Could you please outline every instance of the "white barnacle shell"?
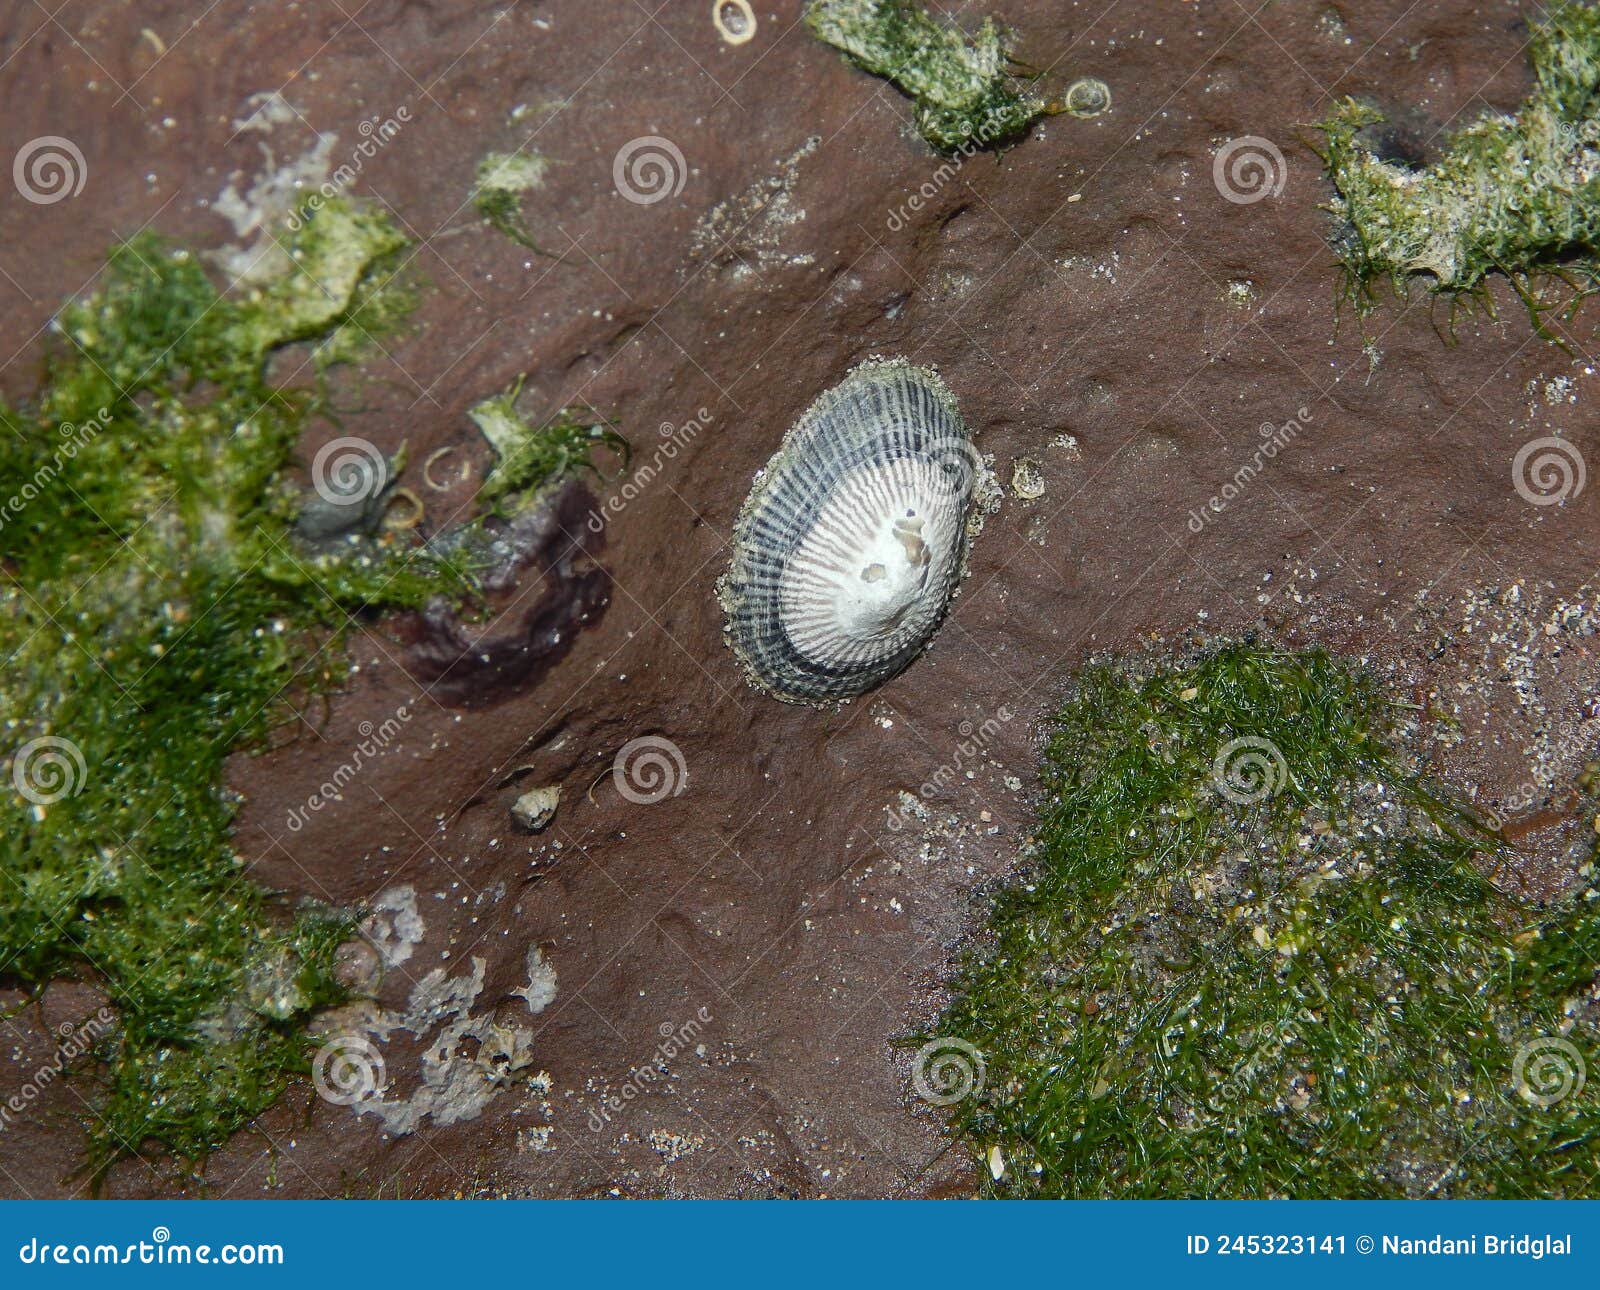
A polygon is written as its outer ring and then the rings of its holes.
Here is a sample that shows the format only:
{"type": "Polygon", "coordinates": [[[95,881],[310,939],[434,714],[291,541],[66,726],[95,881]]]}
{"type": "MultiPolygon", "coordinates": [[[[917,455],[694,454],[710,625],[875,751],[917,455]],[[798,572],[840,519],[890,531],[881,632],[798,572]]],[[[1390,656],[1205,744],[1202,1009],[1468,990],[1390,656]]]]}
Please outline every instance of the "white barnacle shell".
{"type": "Polygon", "coordinates": [[[754,685],[781,700],[822,706],[858,696],[899,672],[922,651],[939,625],[963,569],[972,499],[984,466],[949,390],[935,373],[900,360],[871,360],[857,367],[810,406],[757,477],[736,524],[733,559],[717,590],[726,615],[725,637],[754,685]]]}

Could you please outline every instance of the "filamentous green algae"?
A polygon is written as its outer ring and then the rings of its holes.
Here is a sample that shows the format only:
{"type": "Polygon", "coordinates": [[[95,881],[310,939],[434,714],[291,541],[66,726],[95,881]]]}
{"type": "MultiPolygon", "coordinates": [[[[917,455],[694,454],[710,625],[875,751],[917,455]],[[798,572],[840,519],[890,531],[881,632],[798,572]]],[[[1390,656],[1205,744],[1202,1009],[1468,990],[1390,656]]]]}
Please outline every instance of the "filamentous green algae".
{"type": "Polygon", "coordinates": [[[398,320],[407,303],[393,270],[406,242],[386,215],[333,200],[314,213],[286,244],[288,270],[245,294],[220,294],[194,255],[144,235],[115,249],[93,294],[62,309],[37,397],[0,410],[0,768],[0,980],[35,992],[57,977],[78,976],[105,992],[117,1021],[98,1038],[99,1073],[84,1085],[94,1165],[155,1147],[191,1159],[204,1156],[271,1102],[306,1060],[305,1018],[338,997],[333,954],[352,926],[346,912],[289,904],[250,881],[229,837],[234,804],[222,786],[228,753],[260,744],[285,713],[278,697],[337,683],[342,651],[321,648],[355,607],[404,607],[469,590],[467,573],[410,542],[365,541],[331,554],[298,550],[291,528],[304,499],[282,476],[305,428],[328,409],[317,382],[287,388],[268,379],[270,360],[300,342],[303,371],[320,372],[359,353],[367,332],[398,320]]]}
{"type": "Polygon", "coordinates": [[[1570,893],[1544,909],[1519,906],[1482,876],[1500,841],[1402,750],[1406,711],[1373,676],[1329,656],[1235,643],[1183,664],[1091,667],[1055,719],[1042,755],[1040,811],[1022,878],[995,901],[987,931],[953,980],[953,1002],[914,1060],[916,1091],[949,1110],[953,1131],[970,1147],[986,1194],[1005,1197],[1592,1197],[1600,1183],[1600,1089],[1592,1077],[1600,1040],[1600,892],[1591,855],[1570,893]]]}

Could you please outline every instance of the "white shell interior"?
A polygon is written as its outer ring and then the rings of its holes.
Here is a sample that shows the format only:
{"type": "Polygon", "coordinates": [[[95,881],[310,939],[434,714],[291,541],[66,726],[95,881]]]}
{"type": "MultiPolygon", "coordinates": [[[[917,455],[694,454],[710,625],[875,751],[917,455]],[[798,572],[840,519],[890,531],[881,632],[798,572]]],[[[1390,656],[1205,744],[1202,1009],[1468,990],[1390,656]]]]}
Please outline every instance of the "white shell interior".
{"type": "Polygon", "coordinates": [[[959,558],[962,510],[951,502],[949,479],[927,458],[907,457],[860,467],[841,477],[787,564],[779,588],[781,621],[795,648],[814,663],[829,667],[866,663],[891,656],[932,629],[940,613],[959,558]]]}

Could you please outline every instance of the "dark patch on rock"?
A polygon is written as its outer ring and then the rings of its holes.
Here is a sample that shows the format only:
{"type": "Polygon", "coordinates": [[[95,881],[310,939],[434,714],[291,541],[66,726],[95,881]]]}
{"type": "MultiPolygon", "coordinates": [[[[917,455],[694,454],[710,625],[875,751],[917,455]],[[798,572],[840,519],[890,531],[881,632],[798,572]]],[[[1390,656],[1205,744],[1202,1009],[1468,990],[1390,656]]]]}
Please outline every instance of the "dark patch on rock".
{"type": "MultiPolygon", "coordinates": [[[[408,645],[406,664],[413,677],[427,686],[431,696],[451,706],[487,708],[535,685],[569,653],[579,633],[602,617],[609,602],[610,575],[592,559],[603,543],[603,530],[597,535],[584,526],[595,505],[592,495],[581,484],[569,483],[550,500],[530,508],[506,524],[497,544],[504,558],[484,579],[490,591],[506,591],[521,571],[537,563],[543,584],[532,607],[522,612],[518,628],[497,634],[493,624],[474,634],[448,602],[438,601],[405,621],[401,632],[408,645]]],[[[495,618],[515,610],[514,603],[495,618]]]]}

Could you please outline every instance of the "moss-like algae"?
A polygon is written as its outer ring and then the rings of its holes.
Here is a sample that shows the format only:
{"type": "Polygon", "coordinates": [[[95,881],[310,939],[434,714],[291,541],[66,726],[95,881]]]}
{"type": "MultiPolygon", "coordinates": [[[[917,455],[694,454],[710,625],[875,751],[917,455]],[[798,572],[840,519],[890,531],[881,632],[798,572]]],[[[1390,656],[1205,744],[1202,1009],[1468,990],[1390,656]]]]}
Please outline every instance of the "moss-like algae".
{"type": "Polygon", "coordinates": [[[1581,891],[1542,911],[1520,908],[1496,893],[1478,865],[1499,843],[1396,751],[1395,706],[1373,679],[1320,653],[1286,654],[1238,644],[1152,675],[1109,666],[1089,670],[1058,719],[1042,760],[1044,802],[1025,884],[997,898],[988,941],[965,963],[937,1035],[971,1044],[986,1064],[980,1090],[952,1107],[954,1128],[982,1163],[985,1192],[1000,1196],[1109,1197],[1593,1195],[1600,1166],[1600,1092],[1591,1076],[1600,1034],[1600,903],[1590,862],[1581,891]]]}
{"type": "Polygon", "coordinates": [[[606,421],[591,410],[583,407],[563,408],[552,420],[536,428],[515,407],[525,378],[519,377],[508,389],[473,406],[468,413],[498,455],[479,492],[479,499],[503,506],[507,498],[533,490],[550,479],[597,469],[592,464],[592,451],[600,446],[619,456],[625,468],[630,450],[626,440],[606,421]]]}
{"type": "Polygon", "coordinates": [[[818,38],[843,52],[857,67],[890,80],[914,100],[917,129],[935,149],[950,154],[962,148],[1000,145],[1022,136],[1038,118],[1058,109],[1033,92],[1025,78],[1017,76],[1001,30],[990,18],[970,37],[907,0],[811,0],[806,11],[806,23],[818,38]]]}
{"type": "Polygon", "coordinates": [[[260,744],[285,714],[277,700],[287,687],[310,692],[339,680],[342,660],[322,647],[356,606],[402,607],[469,589],[467,573],[406,539],[364,544],[346,556],[307,556],[289,534],[299,500],[280,475],[309,420],[330,410],[321,395],[267,380],[268,361],[294,341],[313,344],[311,371],[353,354],[365,328],[391,323],[404,306],[386,267],[405,242],[385,216],[331,201],[288,244],[289,272],[246,296],[221,296],[193,257],[145,235],[114,250],[95,294],[64,309],[40,394],[26,406],[0,407],[0,636],[5,788],[0,805],[0,980],[36,990],[59,976],[84,973],[109,995],[120,1022],[102,1046],[110,1091],[91,1116],[92,1161],[98,1166],[154,1142],[190,1160],[206,1154],[273,1100],[306,1058],[305,1016],[336,998],[333,951],[350,930],[349,918],[328,910],[286,908],[248,879],[228,833],[234,806],[222,789],[223,761],[232,749],[260,744]]]}
{"type": "Polygon", "coordinates": [[[554,258],[552,254],[537,245],[525,224],[522,206],[522,194],[541,186],[550,160],[537,153],[491,153],[482,158],[477,166],[472,194],[473,205],[483,219],[502,234],[523,247],[543,256],[554,258]]]}
{"type": "Polygon", "coordinates": [[[1380,110],[1346,98],[1320,127],[1326,137],[1324,159],[1337,193],[1330,209],[1344,223],[1337,243],[1355,300],[1364,311],[1375,303],[1374,286],[1386,279],[1402,293],[1416,275],[1429,275],[1431,289],[1459,300],[1474,296],[1488,306],[1485,278],[1503,273],[1529,307],[1538,326],[1547,307],[1539,288],[1551,278],[1561,278],[1583,297],[1600,279],[1600,7],[1562,2],[1534,22],[1530,46],[1537,87],[1514,115],[1491,114],[1456,133],[1436,161],[1418,170],[1380,157],[1371,145],[1371,130],[1385,120],[1380,110]]]}

